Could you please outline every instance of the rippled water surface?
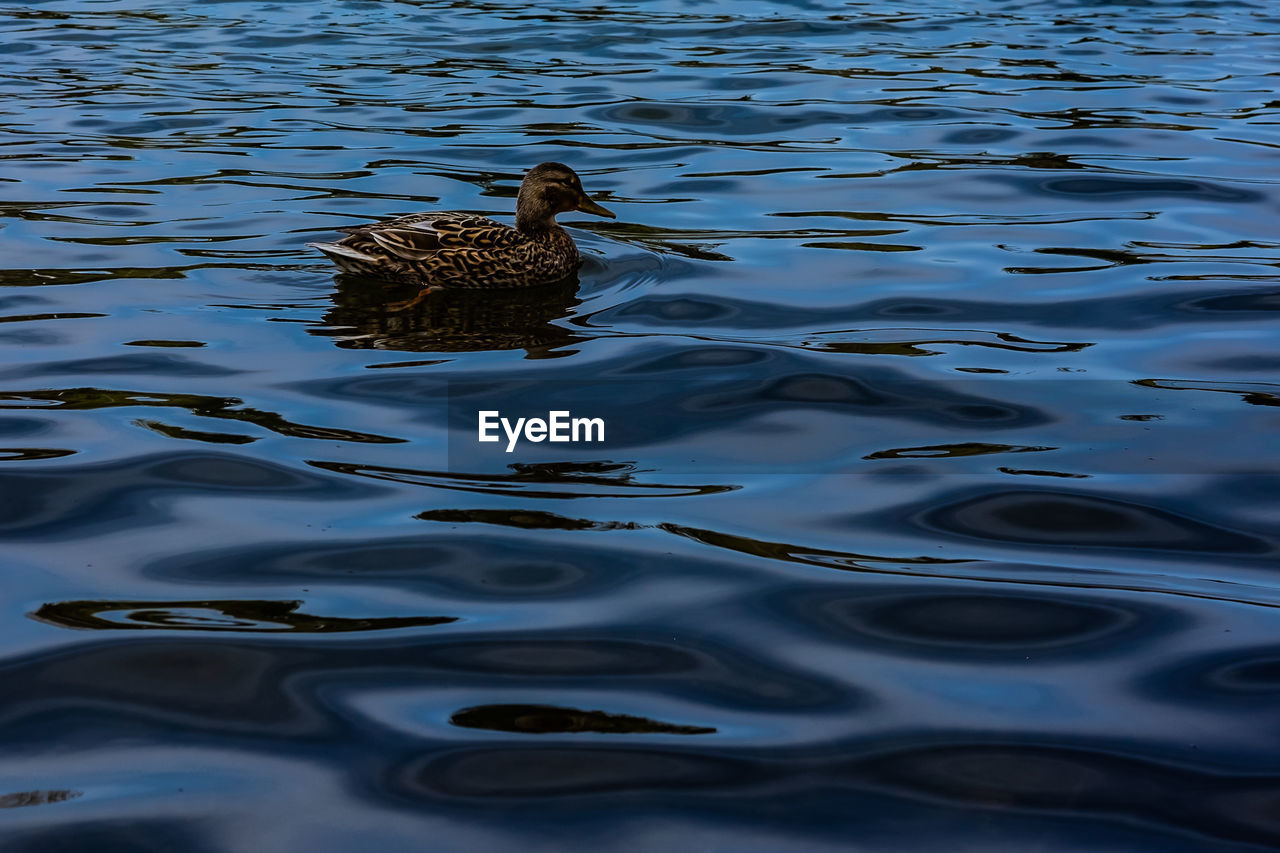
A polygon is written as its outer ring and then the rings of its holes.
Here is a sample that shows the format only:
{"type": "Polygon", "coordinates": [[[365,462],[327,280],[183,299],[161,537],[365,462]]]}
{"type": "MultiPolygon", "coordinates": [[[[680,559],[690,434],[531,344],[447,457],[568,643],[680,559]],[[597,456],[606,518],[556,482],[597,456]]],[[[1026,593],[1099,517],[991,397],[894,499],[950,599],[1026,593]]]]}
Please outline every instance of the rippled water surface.
{"type": "Polygon", "coordinates": [[[7,594],[0,617],[0,833],[5,851],[700,850],[1183,851],[1263,849],[1280,845],[1280,591],[1277,587],[1280,398],[1279,9],[1269,2],[842,3],[829,0],[540,4],[334,0],[294,3],[49,0],[0,8],[0,520],[7,594]],[[439,206],[509,219],[523,170],[545,159],[570,163],[617,221],[564,215],[586,258],[576,282],[520,293],[446,293],[399,312],[404,290],[342,280],[305,245],[343,226],[439,206]],[[450,455],[447,395],[461,381],[533,406],[590,378],[635,440],[625,453],[544,447],[516,464],[450,455]]]}

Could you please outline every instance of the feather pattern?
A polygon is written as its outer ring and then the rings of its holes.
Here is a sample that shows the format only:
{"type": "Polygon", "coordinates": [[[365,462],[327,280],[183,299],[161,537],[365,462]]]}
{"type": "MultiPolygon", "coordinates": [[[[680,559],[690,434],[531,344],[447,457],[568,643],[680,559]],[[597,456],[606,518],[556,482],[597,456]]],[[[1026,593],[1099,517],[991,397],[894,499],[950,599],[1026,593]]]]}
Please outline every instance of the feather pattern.
{"type": "Polygon", "coordinates": [[[530,286],[564,279],[577,268],[579,253],[570,235],[553,220],[556,213],[568,210],[582,210],[612,217],[611,213],[587,198],[576,175],[564,165],[549,163],[531,169],[521,187],[515,228],[481,216],[459,212],[424,212],[376,223],[340,228],[347,236],[333,243],[311,243],[345,272],[431,287],[468,288],[496,288],[530,286]]]}

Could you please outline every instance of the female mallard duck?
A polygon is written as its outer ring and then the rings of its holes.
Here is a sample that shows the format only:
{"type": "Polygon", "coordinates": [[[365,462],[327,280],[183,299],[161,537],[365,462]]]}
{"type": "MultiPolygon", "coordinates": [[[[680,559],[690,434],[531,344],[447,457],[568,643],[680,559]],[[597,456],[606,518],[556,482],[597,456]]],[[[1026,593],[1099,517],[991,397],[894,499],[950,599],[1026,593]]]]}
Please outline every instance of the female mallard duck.
{"type": "Polygon", "coordinates": [[[338,229],[350,235],[335,243],[310,243],[346,272],[434,288],[494,288],[532,286],[562,280],[575,270],[580,257],[571,236],[554,221],[558,213],[576,210],[614,219],[615,214],[589,199],[572,168],[549,161],[529,170],[518,191],[515,228],[479,216],[458,212],[433,212],[414,214],[387,221],[338,229]]]}

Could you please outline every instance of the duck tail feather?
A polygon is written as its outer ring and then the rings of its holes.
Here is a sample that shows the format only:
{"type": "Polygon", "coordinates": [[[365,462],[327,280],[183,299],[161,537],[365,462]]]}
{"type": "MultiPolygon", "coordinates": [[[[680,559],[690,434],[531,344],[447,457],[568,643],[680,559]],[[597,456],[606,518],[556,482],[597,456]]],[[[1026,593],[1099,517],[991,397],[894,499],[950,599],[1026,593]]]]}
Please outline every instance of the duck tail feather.
{"type": "Polygon", "coordinates": [[[321,252],[342,270],[351,271],[361,271],[377,264],[378,259],[353,248],[336,243],[315,242],[306,244],[321,252]]]}

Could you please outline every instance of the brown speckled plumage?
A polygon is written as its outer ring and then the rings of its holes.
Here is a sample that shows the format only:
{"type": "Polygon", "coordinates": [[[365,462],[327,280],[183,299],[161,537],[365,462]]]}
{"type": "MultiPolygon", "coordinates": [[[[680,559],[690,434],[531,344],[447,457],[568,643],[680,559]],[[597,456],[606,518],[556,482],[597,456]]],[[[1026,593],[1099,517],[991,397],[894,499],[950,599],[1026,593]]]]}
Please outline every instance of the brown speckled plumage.
{"type": "Polygon", "coordinates": [[[580,257],[570,235],[554,221],[557,213],[578,210],[612,218],[613,214],[587,197],[576,174],[561,163],[544,163],[531,169],[522,183],[517,201],[516,228],[486,218],[459,212],[432,212],[415,214],[383,222],[340,229],[350,235],[335,243],[311,243],[345,272],[430,287],[467,288],[505,288],[537,285],[562,280],[576,269],[580,257]]]}

